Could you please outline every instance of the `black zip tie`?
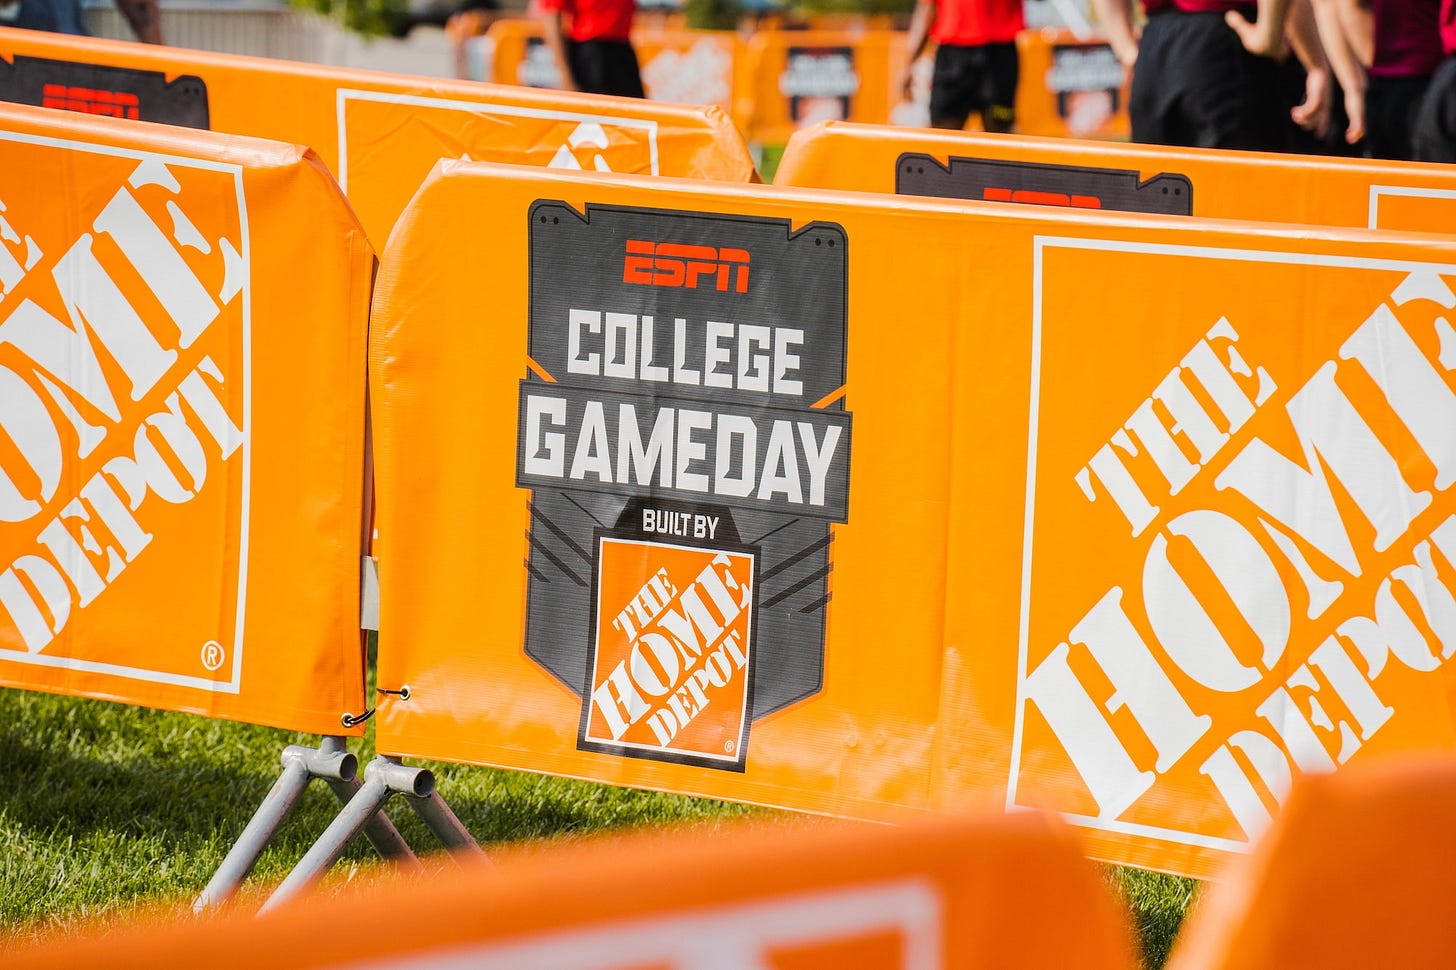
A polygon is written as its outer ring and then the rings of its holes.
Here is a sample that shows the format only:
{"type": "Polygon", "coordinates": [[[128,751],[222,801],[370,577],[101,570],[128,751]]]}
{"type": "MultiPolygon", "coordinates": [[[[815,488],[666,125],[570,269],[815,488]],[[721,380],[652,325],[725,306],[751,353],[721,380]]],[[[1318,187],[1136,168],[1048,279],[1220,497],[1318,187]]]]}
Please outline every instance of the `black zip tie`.
{"type": "MultiPolygon", "coordinates": [[[[378,708],[370,708],[361,715],[356,716],[346,712],[341,717],[342,724],[347,728],[352,728],[369,720],[375,713],[378,708]]],[[[400,689],[396,690],[383,688],[376,688],[376,693],[398,696],[403,700],[408,700],[412,694],[409,685],[405,685],[400,689]]]]}

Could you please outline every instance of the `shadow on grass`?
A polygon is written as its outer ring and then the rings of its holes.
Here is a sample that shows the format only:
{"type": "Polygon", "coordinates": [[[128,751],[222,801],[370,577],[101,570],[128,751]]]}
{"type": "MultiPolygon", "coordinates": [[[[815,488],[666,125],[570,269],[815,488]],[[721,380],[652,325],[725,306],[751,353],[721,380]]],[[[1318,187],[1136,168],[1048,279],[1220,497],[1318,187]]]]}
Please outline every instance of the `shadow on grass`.
{"type": "MultiPolygon", "coordinates": [[[[292,743],[314,744],[315,738],[266,728],[99,702],[0,689],[0,938],[59,929],[160,901],[189,899],[202,889],[275,781],[282,747],[292,743]]],[[[691,822],[726,825],[747,818],[793,818],[813,826],[817,819],[711,800],[674,796],[553,777],[449,764],[426,764],[435,772],[441,794],[483,846],[577,837],[596,832],[691,822]]],[[[1194,882],[1130,870],[1108,869],[1109,884],[1125,898],[1141,940],[1147,967],[1161,968],[1193,894],[1194,882]]],[[[254,871],[254,885],[280,881],[335,816],[338,806],[327,787],[314,783],[305,793],[254,871]]],[[[388,812],[417,853],[436,852],[438,845],[420,820],[397,798],[388,812]]],[[[362,838],[345,851],[342,868],[346,874],[372,865],[373,851],[362,838]]],[[[374,756],[371,743],[350,742],[362,765],[374,756]]]]}

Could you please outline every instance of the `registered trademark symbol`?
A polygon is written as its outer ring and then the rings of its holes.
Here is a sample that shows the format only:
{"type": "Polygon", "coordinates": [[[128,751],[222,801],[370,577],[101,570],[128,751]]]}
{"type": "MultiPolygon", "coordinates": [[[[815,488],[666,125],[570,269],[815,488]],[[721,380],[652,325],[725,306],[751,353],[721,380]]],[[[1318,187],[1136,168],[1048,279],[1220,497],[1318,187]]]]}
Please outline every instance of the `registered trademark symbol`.
{"type": "Polygon", "coordinates": [[[735,744],[734,740],[730,739],[724,742],[724,751],[727,753],[732,753],[735,748],[735,744]]]}
{"type": "Polygon", "coordinates": [[[221,644],[214,640],[209,640],[202,646],[201,655],[201,662],[208,671],[216,671],[224,664],[225,652],[221,644]]]}

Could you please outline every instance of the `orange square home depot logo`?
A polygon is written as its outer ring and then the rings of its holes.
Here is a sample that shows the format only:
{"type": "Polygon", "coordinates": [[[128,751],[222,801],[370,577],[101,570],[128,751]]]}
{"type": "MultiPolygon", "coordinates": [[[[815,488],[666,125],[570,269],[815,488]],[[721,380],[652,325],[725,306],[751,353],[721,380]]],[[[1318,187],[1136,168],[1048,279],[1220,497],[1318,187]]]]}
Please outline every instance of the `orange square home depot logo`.
{"type": "Polygon", "coordinates": [[[1034,320],[1032,441],[1027,502],[1018,708],[1008,802],[1050,806],[1089,828],[1191,850],[1240,851],[1262,830],[1299,773],[1328,771],[1367,753],[1450,744],[1450,660],[1456,653],[1456,335],[1456,267],[1313,252],[1246,251],[1127,242],[1044,238],[1036,242],[1039,312],[1034,320]],[[1123,327],[1090,317],[1084,293],[1097,280],[1128,280],[1113,305],[1123,327]]]}
{"type": "Polygon", "coordinates": [[[48,679],[38,668],[61,668],[215,691],[236,692],[240,681],[248,522],[249,263],[241,167],[0,131],[0,432],[0,661],[29,665],[34,672],[10,677],[48,679]]]}
{"type": "MultiPolygon", "coordinates": [[[[594,634],[588,702],[583,706],[580,745],[591,750],[693,764],[743,768],[752,696],[752,651],[756,551],[628,540],[603,534],[598,537],[598,567],[593,602],[594,634]]],[[[690,513],[661,510],[663,533],[689,535],[697,526],[690,513]]]]}

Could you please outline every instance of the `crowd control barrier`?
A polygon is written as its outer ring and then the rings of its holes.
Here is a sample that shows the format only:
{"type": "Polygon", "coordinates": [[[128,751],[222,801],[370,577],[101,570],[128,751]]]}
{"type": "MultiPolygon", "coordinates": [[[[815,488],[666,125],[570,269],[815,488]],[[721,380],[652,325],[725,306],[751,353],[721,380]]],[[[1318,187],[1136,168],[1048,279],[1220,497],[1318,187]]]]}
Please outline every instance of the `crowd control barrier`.
{"type": "Polygon", "coordinates": [[[1130,79],[1107,41],[1099,37],[1080,38],[1068,30],[1023,30],[1017,37],[1020,76],[1025,80],[1018,84],[1016,106],[1016,131],[1022,135],[1126,140],[1130,135],[1128,108],[1130,79]]]}
{"type": "MultiPolygon", "coordinates": [[[[360,785],[342,736],[363,734],[364,674],[359,625],[364,482],[365,348],[374,251],[320,160],[303,147],[7,105],[0,114],[0,417],[0,685],[115,701],[326,735],[322,748],[292,747],[284,755],[285,774],[267,804],[279,820],[312,777],[326,778],[344,800],[360,785]]],[[[230,893],[261,851],[267,828],[252,828],[212,895],[230,893]]],[[[382,848],[398,855],[402,845],[386,819],[377,819],[370,834],[382,848]]]]}
{"type": "MultiPolygon", "coordinates": [[[[731,31],[637,28],[631,38],[640,63],[642,79],[647,96],[652,100],[694,105],[715,105],[732,112],[739,84],[747,81],[739,76],[746,73],[743,42],[731,31]]],[[[502,84],[515,84],[541,88],[560,88],[562,83],[557,67],[545,43],[539,21],[527,19],[502,19],[491,24],[485,35],[490,53],[490,73],[483,79],[502,84]]]]}
{"type": "Polygon", "coordinates": [[[56,35],[38,31],[0,29],[0,99],[134,119],[156,121],[266,138],[313,147],[336,175],[371,240],[381,248],[396,218],[437,159],[466,157],[554,167],[743,181],[756,177],[742,137],[723,113],[713,109],[393,75],[375,72],[56,35]]]}
{"type": "Polygon", "coordinates": [[[312,900],[259,917],[113,934],[107,938],[6,955],[12,968],[205,966],[219,968],[471,967],[475,970],[714,970],[727,967],[771,970],[958,970],[992,966],[1017,970],[1131,970],[1132,941],[1111,892],[1063,829],[1026,815],[1006,818],[939,820],[907,828],[754,824],[647,834],[498,856],[494,866],[445,875],[428,885],[383,887],[368,895],[312,900]]]}
{"type": "Polygon", "coordinates": [[[1442,233],[1456,228],[1456,169],[1442,165],[1162,147],[1012,136],[891,129],[865,125],[829,123],[797,134],[787,146],[774,179],[777,185],[918,195],[967,200],[1068,206],[1075,208],[1442,233]]]}
{"type": "Polygon", "coordinates": [[[1183,929],[1168,966],[1173,970],[1262,970],[1298,966],[1351,970],[1376,966],[1432,967],[1456,965],[1456,929],[1449,917],[1450,861],[1456,857],[1456,763],[1449,758],[1415,758],[1303,781],[1297,785],[1280,819],[1252,855],[1209,891],[1183,929]]]}
{"type": "Polygon", "coordinates": [[[396,542],[382,591],[377,746],[387,755],[460,761],[834,814],[890,820],[973,801],[1056,808],[1078,823],[1100,859],[1204,877],[1249,845],[1293,777],[1385,751],[1456,747],[1450,715],[1456,550],[1456,397],[1450,377],[1456,245],[1435,237],[1090,213],[1040,206],[966,206],[932,200],[681,183],[445,163],[420,192],[385,252],[374,298],[370,370],[381,522],[396,542]]]}
{"type": "Polygon", "coordinates": [[[784,145],[797,130],[822,121],[857,121],[881,124],[892,120],[891,111],[900,101],[899,91],[891,91],[906,56],[903,33],[887,30],[845,31],[814,30],[810,31],[767,31],[754,34],[747,45],[749,106],[740,106],[734,116],[750,120],[746,132],[749,140],[764,144],[784,145]]]}
{"type": "Polygon", "coordinates": [[[3,224],[0,228],[0,379],[5,446],[0,452],[0,645],[0,683],[103,698],[317,733],[340,733],[340,715],[363,708],[358,622],[364,355],[373,253],[337,188],[317,159],[294,147],[151,126],[139,128],[7,105],[0,112],[3,224]]]}
{"type": "MultiPolygon", "coordinates": [[[[716,104],[731,110],[735,121],[754,143],[782,145],[798,130],[829,120],[926,127],[932,56],[926,55],[915,64],[911,96],[907,101],[897,86],[907,54],[903,32],[877,29],[791,31],[758,29],[746,44],[730,32],[638,29],[633,36],[648,97],[687,104],[716,104]]],[[[1017,36],[1022,82],[1017,86],[1017,130],[1031,135],[1126,139],[1129,131],[1126,75],[1104,39],[1077,37],[1066,31],[1026,30],[1017,36]]],[[[499,83],[558,89],[562,83],[537,21],[524,19],[496,20],[465,57],[479,77],[499,83]]]]}

